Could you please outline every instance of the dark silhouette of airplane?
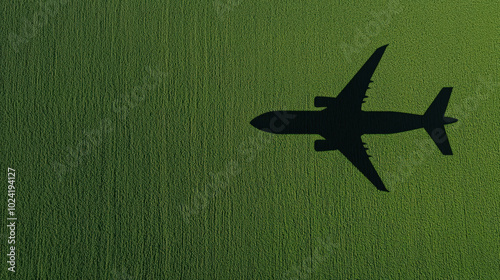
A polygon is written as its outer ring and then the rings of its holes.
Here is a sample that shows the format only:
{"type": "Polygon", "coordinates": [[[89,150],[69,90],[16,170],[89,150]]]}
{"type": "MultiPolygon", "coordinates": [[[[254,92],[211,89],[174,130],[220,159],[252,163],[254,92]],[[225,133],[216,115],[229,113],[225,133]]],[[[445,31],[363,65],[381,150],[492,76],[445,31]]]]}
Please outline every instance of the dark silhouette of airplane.
{"type": "Polygon", "coordinates": [[[336,98],[315,96],[314,107],[327,107],[320,111],[276,111],[264,113],[251,121],[251,125],[263,131],[279,134],[317,134],[322,136],[325,140],[316,140],[313,147],[317,151],[339,150],[378,190],[388,191],[371,162],[364,143],[360,137],[364,134],[389,134],[424,128],[444,155],[452,155],[452,151],[443,125],[457,122],[455,118],[443,117],[452,91],[452,87],[443,87],[424,115],[395,112],[374,112],[361,110],[365,95],[374,72],[387,46],[387,44],[377,49],[336,98]]]}

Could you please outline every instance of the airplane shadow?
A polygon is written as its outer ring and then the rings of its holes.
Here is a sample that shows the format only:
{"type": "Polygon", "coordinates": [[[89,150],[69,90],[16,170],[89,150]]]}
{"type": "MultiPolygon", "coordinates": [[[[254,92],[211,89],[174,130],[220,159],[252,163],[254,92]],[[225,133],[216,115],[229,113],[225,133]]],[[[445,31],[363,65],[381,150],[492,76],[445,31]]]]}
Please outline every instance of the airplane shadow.
{"type": "Polygon", "coordinates": [[[379,111],[362,111],[361,108],[364,101],[371,77],[377,66],[387,45],[377,49],[374,53],[337,97],[323,97],[319,96],[314,99],[314,107],[325,108],[317,111],[274,111],[265,113],[253,119],[250,124],[256,128],[270,133],[281,134],[316,134],[321,136],[325,139],[315,141],[314,146],[315,151],[324,151],[339,150],[378,190],[388,191],[372,164],[366,151],[365,143],[361,141],[361,136],[367,134],[390,134],[424,128],[433,140],[443,155],[453,155],[444,126],[458,120],[444,116],[452,91],[451,87],[443,87],[437,96],[423,115],[419,115],[399,112],[379,111]]]}

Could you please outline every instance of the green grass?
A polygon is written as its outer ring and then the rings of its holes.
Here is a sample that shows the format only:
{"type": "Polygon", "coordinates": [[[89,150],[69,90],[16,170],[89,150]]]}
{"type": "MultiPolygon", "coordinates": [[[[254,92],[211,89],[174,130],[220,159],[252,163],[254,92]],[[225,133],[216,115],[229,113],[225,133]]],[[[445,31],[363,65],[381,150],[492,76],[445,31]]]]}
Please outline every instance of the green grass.
{"type": "MultiPolygon", "coordinates": [[[[32,21],[39,8],[37,1],[2,6],[1,80],[2,96],[2,169],[16,168],[16,257],[16,279],[280,279],[284,275],[314,279],[500,279],[499,156],[499,81],[500,41],[497,16],[500,4],[456,3],[449,1],[416,1],[389,7],[387,1],[368,1],[364,4],[335,3],[331,1],[233,1],[230,9],[217,10],[217,1],[149,1],[67,2],[14,51],[8,34],[22,34],[23,17],[32,21]],[[272,110],[313,110],[313,98],[318,95],[335,97],[377,47],[389,45],[375,73],[364,110],[397,111],[422,114],[442,87],[454,87],[447,114],[460,120],[446,128],[455,156],[443,157],[423,129],[394,135],[364,135],[374,165],[391,192],[379,192],[337,151],[316,153],[312,144],[319,136],[279,135],[266,139],[248,123],[257,115],[272,110]],[[148,67],[163,73],[148,88],[143,100],[124,102],[136,86],[143,86],[148,67]],[[392,19],[375,33],[365,32],[372,19],[371,14],[390,10],[392,19]],[[347,58],[341,46],[356,42],[358,29],[368,37],[347,58]],[[90,130],[102,136],[84,153],[80,148],[90,130]],[[183,213],[183,205],[200,208],[183,213]],[[220,181],[207,188],[217,174],[220,181]],[[405,162],[413,162],[409,167],[400,167],[405,162]]],[[[7,269],[7,229],[3,224],[1,279],[15,279],[7,269]]],[[[1,216],[6,224],[7,195],[1,201],[1,216]]]]}

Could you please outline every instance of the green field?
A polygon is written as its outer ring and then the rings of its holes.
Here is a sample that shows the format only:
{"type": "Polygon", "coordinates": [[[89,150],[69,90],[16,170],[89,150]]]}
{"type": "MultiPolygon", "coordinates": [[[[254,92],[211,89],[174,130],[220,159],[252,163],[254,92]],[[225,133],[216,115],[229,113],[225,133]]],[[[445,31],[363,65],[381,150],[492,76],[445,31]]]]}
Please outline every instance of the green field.
{"type": "Polygon", "coordinates": [[[1,111],[3,187],[1,203],[1,279],[500,279],[500,69],[500,4],[496,1],[411,1],[356,1],[262,1],[224,0],[196,1],[47,1],[15,2],[1,7],[1,86],[3,107],[1,111]],[[314,96],[336,96],[377,47],[389,45],[377,69],[363,110],[424,113],[442,87],[454,87],[446,115],[460,120],[446,128],[454,156],[443,156],[423,129],[397,134],[364,136],[373,164],[391,192],[380,192],[338,151],[315,153],[313,143],[320,135],[266,135],[248,124],[256,115],[275,110],[314,110],[314,96]],[[9,271],[9,225],[7,168],[15,168],[15,273],[9,271]]]}

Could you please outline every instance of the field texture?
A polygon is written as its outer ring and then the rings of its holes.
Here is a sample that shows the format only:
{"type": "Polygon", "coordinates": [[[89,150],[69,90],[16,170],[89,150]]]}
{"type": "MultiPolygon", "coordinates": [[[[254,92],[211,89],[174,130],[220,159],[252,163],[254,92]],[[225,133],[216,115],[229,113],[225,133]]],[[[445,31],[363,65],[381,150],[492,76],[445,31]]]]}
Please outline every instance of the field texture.
{"type": "Polygon", "coordinates": [[[1,279],[500,279],[500,70],[500,3],[496,1],[357,1],[255,1],[233,0],[186,1],[49,1],[14,1],[1,7],[1,86],[2,176],[1,203],[1,279]],[[442,87],[454,87],[446,115],[460,120],[446,127],[454,156],[443,156],[423,129],[397,134],[363,136],[374,164],[390,193],[379,192],[339,151],[316,153],[312,144],[321,136],[264,134],[248,123],[263,112],[278,110],[315,110],[312,99],[319,95],[335,97],[377,47],[389,44],[377,69],[363,111],[395,111],[423,114],[442,87]],[[11,252],[8,203],[8,167],[15,169],[15,272],[8,271],[11,252]]]}

